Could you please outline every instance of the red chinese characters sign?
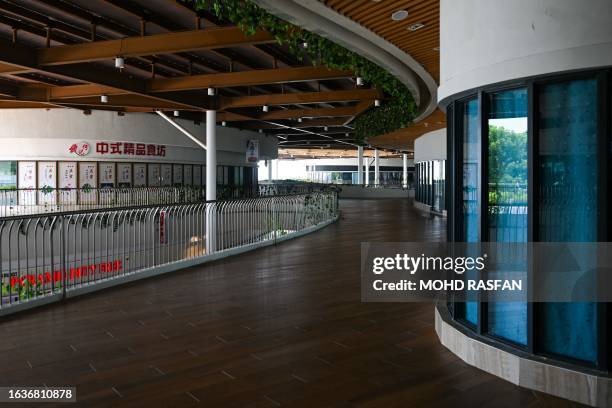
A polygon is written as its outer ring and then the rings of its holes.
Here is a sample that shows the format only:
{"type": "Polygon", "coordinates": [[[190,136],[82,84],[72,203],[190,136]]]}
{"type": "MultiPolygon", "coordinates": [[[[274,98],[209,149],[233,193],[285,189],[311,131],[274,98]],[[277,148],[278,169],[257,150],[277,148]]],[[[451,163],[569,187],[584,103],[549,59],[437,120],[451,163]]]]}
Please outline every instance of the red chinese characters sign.
{"type": "MultiPolygon", "coordinates": [[[[100,155],[119,156],[147,156],[166,157],[166,146],[164,145],[138,143],[126,142],[107,142],[99,141],[95,143],[95,153],[100,155]]],[[[68,149],[69,153],[76,154],[80,156],[86,155],[90,149],[89,144],[82,142],[81,143],[71,144],[68,149]]]]}

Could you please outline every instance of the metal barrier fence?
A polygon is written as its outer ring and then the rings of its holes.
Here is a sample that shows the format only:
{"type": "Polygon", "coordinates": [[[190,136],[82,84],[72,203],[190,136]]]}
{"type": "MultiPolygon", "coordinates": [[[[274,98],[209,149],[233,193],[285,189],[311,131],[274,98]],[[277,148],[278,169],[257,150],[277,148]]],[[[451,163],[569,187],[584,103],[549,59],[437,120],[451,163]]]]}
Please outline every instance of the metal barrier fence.
{"type": "Polygon", "coordinates": [[[128,277],[132,280],[164,266],[180,264],[190,260],[195,264],[234,249],[246,249],[295,235],[309,228],[336,219],[338,210],[336,192],[316,193],[175,205],[166,205],[132,208],[97,210],[30,216],[19,216],[0,219],[0,271],[1,281],[0,314],[11,313],[13,306],[36,302],[41,303],[58,300],[84,288],[104,287],[103,283],[128,277]]]}

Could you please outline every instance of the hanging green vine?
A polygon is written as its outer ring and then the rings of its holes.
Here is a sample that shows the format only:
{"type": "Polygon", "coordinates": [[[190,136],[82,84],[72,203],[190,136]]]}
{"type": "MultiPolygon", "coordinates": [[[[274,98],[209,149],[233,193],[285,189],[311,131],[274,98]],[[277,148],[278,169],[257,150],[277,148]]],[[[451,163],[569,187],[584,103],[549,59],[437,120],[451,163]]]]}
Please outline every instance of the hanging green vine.
{"type": "Polygon", "coordinates": [[[366,82],[383,91],[387,97],[381,107],[370,109],[353,121],[355,128],[355,136],[358,142],[363,143],[371,137],[391,132],[407,126],[415,116],[416,109],[413,97],[405,85],[387,71],[360,55],[316,34],[305,31],[271,14],[250,0],[193,0],[197,9],[206,9],[222,20],[227,21],[239,27],[247,34],[252,35],[260,28],[272,34],[279,43],[286,46],[292,56],[300,61],[306,56],[315,64],[324,65],[332,69],[347,70],[354,72],[356,76],[362,77],[366,82]],[[306,43],[307,47],[302,46],[306,43]]]}

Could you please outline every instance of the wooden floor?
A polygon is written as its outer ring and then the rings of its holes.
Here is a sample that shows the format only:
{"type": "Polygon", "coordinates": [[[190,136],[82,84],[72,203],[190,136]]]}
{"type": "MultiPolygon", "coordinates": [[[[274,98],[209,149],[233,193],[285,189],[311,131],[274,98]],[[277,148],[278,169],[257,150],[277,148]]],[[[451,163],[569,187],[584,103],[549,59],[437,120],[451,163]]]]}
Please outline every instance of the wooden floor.
{"type": "Polygon", "coordinates": [[[407,200],[341,201],[342,216],[339,222],[309,236],[225,260],[125,286],[25,313],[0,321],[0,385],[76,385],[79,406],[157,406],[180,407],[198,404],[209,407],[341,406],[406,407],[517,407],[572,406],[566,402],[520,388],[466,365],[439,344],[433,326],[433,307],[429,304],[364,304],[360,302],[360,241],[412,241],[444,239],[445,220],[419,215],[407,200]]]}

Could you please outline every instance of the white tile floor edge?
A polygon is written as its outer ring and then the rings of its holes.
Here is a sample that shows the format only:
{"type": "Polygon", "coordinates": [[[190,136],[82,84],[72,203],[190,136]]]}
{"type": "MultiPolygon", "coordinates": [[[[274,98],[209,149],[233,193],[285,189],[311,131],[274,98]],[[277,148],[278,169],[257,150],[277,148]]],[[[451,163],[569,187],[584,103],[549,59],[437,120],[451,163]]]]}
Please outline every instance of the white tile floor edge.
{"type": "Polygon", "coordinates": [[[550,394],[581,403],[597,407],[612,407],[612,378],[598,376],[532,360],[499,349],[468,336],[457,329],[445,320],[445,316],[449,316],[444,311],[440,312],[437,305],[435,312],[435,330],[442,344],[468,364],[522,387],[550,394]]]}

